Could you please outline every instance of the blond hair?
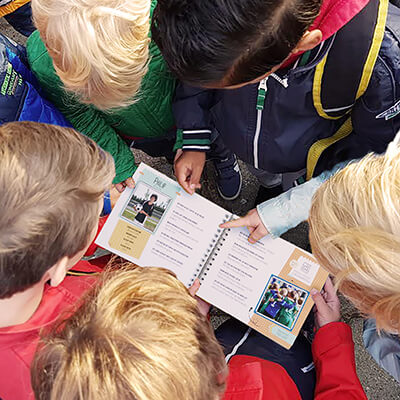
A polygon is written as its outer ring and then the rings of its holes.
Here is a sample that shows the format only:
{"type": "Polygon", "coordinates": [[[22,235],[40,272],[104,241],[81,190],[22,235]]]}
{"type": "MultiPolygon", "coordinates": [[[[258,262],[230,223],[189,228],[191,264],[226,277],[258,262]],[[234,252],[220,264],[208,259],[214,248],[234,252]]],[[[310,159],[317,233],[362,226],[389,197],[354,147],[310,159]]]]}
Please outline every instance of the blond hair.
{"type": "Polygon", "coordinates": [[[186,288],[167,270],[156,268],[133,268],[127,264],[124,268],[106,273],[103,277],[101,284],[90,293],[77,313],[65,322],[61,321],[61,327],[55,327],[53,334],[44,339],[44,345],[37,354],[32,367],[32,383],[36,400],[190,400],[217,400],[225,386],[218,381],[218,374],[226,369],[223,353],[206,318],[199,312],[196,300],[190,296],[186,288]]]}
{"type": "Polygon", "coordinates": [[[389,146],[387,152],[383,155],[369,154],[360,161],[349,165],[322,185],[314,196],[310,213],[310,240],[315,257],[335,278],[336,284],[341,292],[347,296],[364,315],[374,317],[379,329],[391,330],[400,328],[400,266],[400,153],[399,136],[389,146]]]}
{"type": "Polygon", "coordinates": [[[100,201],[106,188],[110,187],[114,174],[114,169],[112,157],[100,149],[93,141],[71,129],[32,122],[14,122],[0,126],[0,185],[1,189],[0,204],[0,299],[9,297],[28,288],[41,280],[45,272],[64,256],[72,256],[85,247],[98,221],[100,201]]]}
{"type": "Polygon", "coordinates": [[[142,79],[148,70],[150,15],[150,0],[32,0],[32,6],[34,21],[52,58],[55,69],[67,89],[75,93],[82,102],[92,104],[101,110],[126,106],[134,102],[134,96],[138,93],[142,79]]]}

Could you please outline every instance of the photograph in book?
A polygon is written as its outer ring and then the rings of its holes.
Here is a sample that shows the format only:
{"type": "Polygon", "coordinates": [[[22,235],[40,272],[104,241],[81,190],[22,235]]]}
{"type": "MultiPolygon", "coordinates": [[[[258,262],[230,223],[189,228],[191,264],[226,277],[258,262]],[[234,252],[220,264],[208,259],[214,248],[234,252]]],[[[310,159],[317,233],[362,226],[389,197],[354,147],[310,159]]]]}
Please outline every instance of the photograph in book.
{"type": "Polygon", "coordinates": [[[134,188],[128,201],[121,214],[121,217],[139,226],[144,228],[150,232],[154,232],[161,220],[172,199],[144,182],[139,182],[134,188]]]}
{"type": "Polygon", "coordinates": [[[258,314],[290,330],[292,330],[297,318],[307,299],[309,292],[304,290],[293,284],[274,275],[272,275],[259,302],[256,311],[258,314]]]}

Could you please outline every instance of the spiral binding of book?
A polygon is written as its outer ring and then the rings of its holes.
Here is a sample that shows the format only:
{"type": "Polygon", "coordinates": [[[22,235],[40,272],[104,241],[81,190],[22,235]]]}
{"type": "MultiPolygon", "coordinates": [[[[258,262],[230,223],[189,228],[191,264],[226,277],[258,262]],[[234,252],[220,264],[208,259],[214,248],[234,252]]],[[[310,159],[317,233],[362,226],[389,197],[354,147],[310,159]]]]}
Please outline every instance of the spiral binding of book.
{"type": "MultiPolygon", "coordinates": [[[[201,282],[205,279],[204,277],[210,269],[210,267],[215,259],[216,255],[221,248],[222,243],[224,242],[228,233],[231,229],[224,229],[218,228],[214,235],[212,240],[197,266],[189,285],[192,285],[196,278],[199,278],[201,282]]],[[[222,222],[223,223],[227,222],[231,219],[229,214],[226,214],[222,222]]]]}

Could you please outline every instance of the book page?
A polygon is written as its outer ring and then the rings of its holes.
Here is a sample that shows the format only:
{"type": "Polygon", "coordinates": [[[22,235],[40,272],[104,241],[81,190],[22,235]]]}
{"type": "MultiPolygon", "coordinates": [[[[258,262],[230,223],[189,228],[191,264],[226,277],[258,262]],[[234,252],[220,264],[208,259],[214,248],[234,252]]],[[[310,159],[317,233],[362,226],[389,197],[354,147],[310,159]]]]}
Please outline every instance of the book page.
{"type": "Polygon", "coordinates": [[[312,288],[321,289],[328,275],[315,261],[311,254],[282,239],[268,236],[255,244],[250,244],[247,239],[249,234],[246,228],[231,229],[223,235],[216,252],[211,258],[209,263],[202,276],[202,282],[198,295],[202,298],[267,336],[288,349],[292,345],[308,313],[313,305],[310,294],[312,288]]]}
{"type": "Polygon", "coordinates": [[[230,213],[197,194],[189,195],[176,182],[148,166],[142,163],[137,170],[133,178],[137,184],[134,189],[126,188],[117,203],[96,241],[98,245],[140,266],[151,266],[167,268],[174,272],[185,285],[190,286],[192,280],[199,273],[222,231],[219,227],[220,223],[230,218],[230,213]]]}

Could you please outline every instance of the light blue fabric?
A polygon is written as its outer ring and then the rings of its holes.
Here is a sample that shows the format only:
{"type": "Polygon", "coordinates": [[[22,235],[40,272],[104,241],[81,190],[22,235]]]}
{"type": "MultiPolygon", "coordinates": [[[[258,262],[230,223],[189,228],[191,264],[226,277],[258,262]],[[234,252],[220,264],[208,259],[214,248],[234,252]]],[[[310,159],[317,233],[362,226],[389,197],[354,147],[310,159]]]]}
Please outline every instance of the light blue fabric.
{"type": "Polygon", "coordinates": [[[366,349],[377,363],[381,367],[397,380],[400,383],[400,340],[398,335],[394,334],[390,334],[382,331],[378,333],[375,320],[373,319],[369,319],[364,322],[363,337],[363,341],[366,349]]]}
{"type": "Polygon", "coordinates": [[[329,171],[325,171],[318,176],[298,186],[292,188],[286,192],[257,206],[257,210],[263,223],[271,235],[277,237],[289,230],[308,218],[309,212],[311,205],[312,198],[319,186],[337,172],[342,169],[352,161],[347,161],[336,164],[334,168],[329,171]]]}

